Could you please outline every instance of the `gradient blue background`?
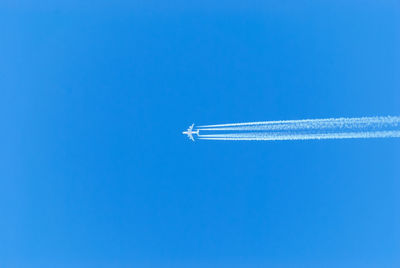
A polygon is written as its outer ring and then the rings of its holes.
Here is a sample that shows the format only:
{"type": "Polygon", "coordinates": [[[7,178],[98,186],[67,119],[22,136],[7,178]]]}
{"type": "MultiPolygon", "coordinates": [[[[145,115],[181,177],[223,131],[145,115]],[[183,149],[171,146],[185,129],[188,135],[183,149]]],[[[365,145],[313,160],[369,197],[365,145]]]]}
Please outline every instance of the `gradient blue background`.
{"type": "Polygon", "coordinates": [[[400,139],[257,142],[190,141],[180,133],[192,123],[202,124],[291,119],[388,115],[400,115],[400,3],[395,1],[174,1],[73,1],[2,1],[0,8],[0,263],[0,267],[400,267],[400,139]]]}

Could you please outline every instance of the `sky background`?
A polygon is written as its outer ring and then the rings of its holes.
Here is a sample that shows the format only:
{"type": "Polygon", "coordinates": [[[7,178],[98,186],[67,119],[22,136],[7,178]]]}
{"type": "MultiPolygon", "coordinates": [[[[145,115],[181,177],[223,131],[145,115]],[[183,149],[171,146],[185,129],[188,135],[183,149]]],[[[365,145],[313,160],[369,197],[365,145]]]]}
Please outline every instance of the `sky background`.
{"type": "Polygon", "coordinates": [[[0,6],[0,267],[400,267],[400,139],[340,140],[259,142],[190,141],[180,133],[190,125],[290,119],[400,115],[400,1],[369,1],[118,1],[5,1],[0,6]]]}

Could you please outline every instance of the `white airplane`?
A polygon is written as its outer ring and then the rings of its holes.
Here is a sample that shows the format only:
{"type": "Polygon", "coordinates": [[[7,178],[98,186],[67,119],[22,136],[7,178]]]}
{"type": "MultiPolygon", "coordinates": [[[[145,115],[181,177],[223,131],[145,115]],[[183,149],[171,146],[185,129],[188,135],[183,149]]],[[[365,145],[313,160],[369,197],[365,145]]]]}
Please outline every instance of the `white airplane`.
{"type": "Polygon", "coordinates": [[[193,131],[194,124],[192,124],[188,129],[187,131],[182,132],[182,134],[184,134],[188,135],[189,138],[193,141],[194,141],[193,134],[199,135],[199,130],[195,131],[193,131]]]}

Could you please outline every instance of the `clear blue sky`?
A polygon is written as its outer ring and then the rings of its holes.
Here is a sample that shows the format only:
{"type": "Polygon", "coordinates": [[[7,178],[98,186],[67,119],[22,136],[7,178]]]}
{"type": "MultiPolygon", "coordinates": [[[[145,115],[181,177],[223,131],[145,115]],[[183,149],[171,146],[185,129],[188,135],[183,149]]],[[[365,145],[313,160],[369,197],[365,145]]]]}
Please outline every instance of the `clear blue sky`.
{"type": "Polygon", "coordinates": [[[0,267],[400,267],[400,139],[255,142],[190,141],[180,133],[192,123],[201,124],[350,116],[400,115],[400,3],[396,1],[205,1],[44,1],[22,1],[3,1],[0,5],[0,141],[0,267]]]}

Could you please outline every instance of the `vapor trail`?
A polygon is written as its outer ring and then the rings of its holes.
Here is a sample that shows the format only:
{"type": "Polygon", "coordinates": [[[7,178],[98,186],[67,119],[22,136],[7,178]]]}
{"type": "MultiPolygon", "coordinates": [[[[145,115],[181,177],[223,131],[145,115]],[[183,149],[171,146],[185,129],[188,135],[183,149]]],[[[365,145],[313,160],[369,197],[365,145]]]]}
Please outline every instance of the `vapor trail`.
{"type": "Polygon", "coordinates": [[[320,139],[334,139],[357,138],[389,138],[400,137],[400,116],[382,116],[380,117],[339,118],[336,118],[275,121],[254,122],[208,125],[198,127],[198,138],[205,140],[297,140],[320,139]]]}
{"type": "Polygon", "coordinates": [[[325,124],[328,125],[338,125],[365,124],[400,124],[400,116],[386,116],[384,117],[371,117],[349,118],[340,118],[318,119],[311,119],[293,120],[271,121],[250,122],[244,123],[233,123],[227,124],[209,125],[197,126],[201,129],[202,128],[213,129],[225,127],[235,127],[239,126],[243,127],[254,126],[271,126],[288,125],[295,126],[300,125],[317,126],[325,124]]]}
{"type": "Polygon", "coordinates": [[[374,132],[358,132],[336,133],[323,133],[301,134],[285,134],[271,135],[258,133],[253,135],[237,134],[219,135],[201,135],[198,139],[207,140],[255,140],[253,141],[262,140],[304,140],[327,139],[334,139],[369,138],[389,138],[400,137],[400,131],[378,131],[374,132]]]}

